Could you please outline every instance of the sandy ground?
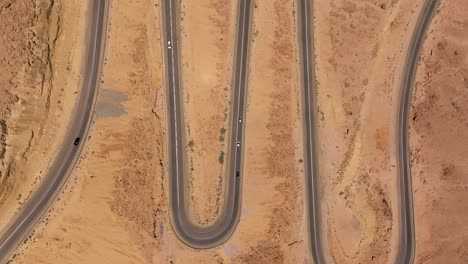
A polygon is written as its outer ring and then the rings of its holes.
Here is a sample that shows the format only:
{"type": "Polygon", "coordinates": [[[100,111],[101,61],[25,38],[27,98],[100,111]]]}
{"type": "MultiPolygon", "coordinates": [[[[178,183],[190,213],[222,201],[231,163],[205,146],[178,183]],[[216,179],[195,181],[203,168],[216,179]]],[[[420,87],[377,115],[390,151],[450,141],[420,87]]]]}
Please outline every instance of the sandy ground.
{"type": "Polygon", "coordinates": [[[466,16],[468,9],[466,2],[461,0],[451,1],[442,0],[437,15],[433,18],[428,37],[424,45],[422,57],[418,72],[411,116],[411,144],[416,232],[416,263],[468,263],[468,201],[468,52],[468,20],[466,16]]]}
{"type": "Polygon", "coordinates": [[[188,0],[181,2],[180,9],[181,21],[180,25],[181,31],[181,70],[184,104],[184,117],[186,122],[187,168],[189,175],[191,205],[190,207],[196,223],[207,224],[213,221],[219,212],[223,197],[222,194],[223,178],[226,167],[225,159],[229,131],[231,86],[233,59],[235,40],[237,1],[188,0]]]}
{"type": "Polygon", "coordinates": [[[45,173],[58,148],[63,142],[59,140],[63,136],[77,97],[81,73],[82,43],[85,35],[76,29],[83,26],[79,10],[85,9],[76,4],[80,1],[70,1],[64,8],[59,0],[54,2],[39,0],[37,1],[4,1],[0,6],[1,19],[0,66],[3,70],[0,74],[1,89],[0,104],[2,108],[0,115],[1,130],[0,145],[2,161],[0,169],[0,204],[1,210],[0,225],[4,226],[36,187],[45,173]],[[63,27],[70,29],[70,33],[63,34],[63,27]]]}
{"type": "Polygon", "coordinates": [[[415,1],[357,1],[336,0],[316,2],[315,8],[316,20],[317,89],[318,95],[319,142],[320,146],[319,154],[321,183],[323,184],[322,205],[323,230],[329,261],[336,263],[389,263],[393,260],[397,243],[398,217],[395,152],[396,144],[394,130],[402,70],[407,48],[420,8],[415,1]]]}
{"type": "Polygon", "coordinates": [[[151,263],[151,251],[157,247],[160,239],[158,217],[166,217],[164,206],[167,200],[162,187],[166,186],[163,163],[163,149],[165,138],[163,131],[164,117],[162,79],[162,63],[159,40],[155,30],[159,27],[159,20],[154,16],[158,10],[151,1],[112,1],[108,31],[108,39],[102,79],[96,107],[96,116],[80,161],[59,199],[46,219],[35,231],[34,235],[24,247],[18,251],[27,253],[16,258],[16,263],[151,263]],[[157,207],[161,202],[163,206],[157,207]]]}
{"type": "MultiPolygon", "coordinates": [[[[222,246],[204,251],[191,250],[176,238],[170,226],[168,202],[168,173],[165,96],[161,42],[160,5],[158,0],[112,0],[105,62],[93,125],[78,165],[57,201],[25,244],[15,253],[14,263],[309,263],[304,205],[304,187],[300,88],[298,76],[295,0],[256,1],[254,11],[246,120],[242,213],[240,222],[232,238],[222,246]]],[[[325,244],[331,263],[390,263],[394,257],[398,224],[394,126],[405,53],[421,6],[410,0],[377,1],[334,0],[315,2],[315,39],[317,62],[320,173],[323,186],[322,201],[325,244]]],[[[411,127],[417,246],[416,263],[439,263],[448,256],[451,263],[467,263],[467,214],[459,213],[465,209],[466,192],[467,148],[459,142],[467,142],[467,70],[467,23],[461,1],[444,0],[424,49],[416,87],[411,127]]],[[[56,130],[59,138],[79,86],[84,22],[87,18],[86,5],[77,0],[56,1],[49,18],[34,15],[21,0],[20,6],[0,4],[2,19],[12,6],[24,11],[24,31],[11,39],[0,38],[3,43],[11,43],[9,52],[0,53],[0,66],[12,68],[11,74],[0,73],[1,81],[9,82],[16,91],[2,89],[1,106],[7,110],[0,117],[2,131],[0,155],[6,155],[0,171],[6,174],[5,165],[12,164],[10,173],[21,177],[2,177],[9,189],[0,190],[3,197],[1,221],[5,222],[32,189],[35,176],[42,174],[60,142],[51,141],[50,132],[56,130]],[[48,39],[32,41],[34,49],[30,54],[42,54],[48,45],[55,55],[51,56],[52,68],[35,66],[34,60],[28,64],[28,56],[13,52],[17,46],[31,47],[26,40],[48,34],[48,39]],[[43,19],[44,33],[31,37],[35,29],[33,19],[43,19]]],[[[210,224],[218,212],[226,146],[233,46],[237,1],[205,0],[183,0],[181,6],[182,34],[182,60],[188,161],[190,168],[193,218],[200,224],[210,224]]],[[[2,25],[0,31],[13,29],[2,25]]]]}
{"type": "MultiPolygon", "coordinates": [[[[98,114],[77,169],[49,215],[25,246],[19,251],[15,259],[18,263],[117,263],[307,263],[303,211],[303,196],[302,153],[299,148],[302,139],[299,115],[299,93],[297,80],[296,37],[294,1],[278,0],[269,3],[259,3],[255,11],[246,129],[245,172],[241,221],[233,237],[223,246],[203,252],[191,250],[179,242],[171,230],[167,202],[167,167],[165,124],[165,91],[162,78],[162,62],[160,46],[160,14],[159,3],[151,1],[134,1],[112,0],[111,21],[102,84],[97,106],[98,114]]],[[[215,87],[205,87],[200,85],[200,89],[188,92],[195,102],[195,94],[201,99],[210,95],[215,87]]],[[[218,141],[220,126],[225,119],[219,118],[210,148],[216,148],[216,156],[223,145],[218,141]]],[[[216,58],[226,53],[216,51],[212,56],[227,66],[220,72],[229,71],[231,60],[216,58]]],[[[225,2],[210,0],[200,7],[215,13],[213,7],[225,2]]],[[[193,133],[195,145],[204,137],[193,133]]],[[[207,66],[211,76],[217,76],[216,70],[207,66]]],[[[201,121],[196,115],[190,122],[194,125],[201,121]]],[[[232,2],[219,10],[229,10],[233,6],[232,2]]],[[[223,76],[225,82],[231,77],[229,72],[223,76]]],[[[221,85],[221,97],[226,93],[221,85]]],[[[212,201],[206,200],[207,205],[212,205],[212,201]]],[[[219,103],[220,110],[226,106],[219,103]]]]}

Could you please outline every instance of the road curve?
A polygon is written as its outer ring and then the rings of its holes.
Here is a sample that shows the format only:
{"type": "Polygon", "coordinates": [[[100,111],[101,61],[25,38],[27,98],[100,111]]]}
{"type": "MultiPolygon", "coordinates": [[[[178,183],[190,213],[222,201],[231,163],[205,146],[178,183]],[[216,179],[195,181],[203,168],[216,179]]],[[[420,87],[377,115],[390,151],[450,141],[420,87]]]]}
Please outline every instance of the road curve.
{"type": "Polygon", "coordinates": [[[221,212],[212,225],[202,227],[192,222],[189,215],[188,184],[186,165],[183,113],[180,97],[181,89],[179,67],[180,63],[178,55],[178,8],[175,0],[164,0],[162,11],[162,20],[165,31],[163,45],[163,51],[166,68],[166,81],[168,96],[167,102],[169,121],[169,128],[168,133],[170,146],[169,151],[170,194],[169,194],[172,228],[181,241],[192,248],[203,249],[215,247],[226,241],[232,234],[239,220],[241,203],[242,155],[245,98],[247,75],[247,60],[249,51],[252,0],[240,0],[239,3],[236,38],[236,49],[232,87],[232,97],[231,116],[228,147],[230,149],[229,158],[225,173],[225,183],[224,187],[225,197],[221,212]]]}
{"type": "Polygon", "coordinates": [[[302,68],[301,71],[301,77],[303,92],[303,117],[304,122],[303,126],[304,142],[304,156],[306,192],[306,204],[308,216],[309,248],[314,264],[325,263],[325,255],[323,251],[320,223],[321,222],[320,215],[319,186],[317,145],[316,120],[316,111],[315,74],[314,38],[313,31],[313,22],[310,21],[313,16],[313,11],[312,0],[298,0],[298,16],[299,38],[300,60],[302,68]]]}
{"type": "Polygon", "coordinates": [[[105,44],[106,25],[108,9],[108,4],[106,0],[92,0],[91,20],[88,26],[90,30],[88,37],[88,49],[86,66],[83,78],[83,85],[79,99],[75,108],[71,124],[66,136],[64,145],[58,154],[56,159],[53,163],[43,181],[36,191],[10,222],[2,231],[0,239],[0,262],[5,263],[13,252],[32,230],[34,226],[41,218],[48,209],[65,183],[77,160],[81,152],[83,144],[86,140],[90,126],[99,83],[105,44]],[[82,139],[78,146],[74,145],[75,138],[79,137],[82,139]]]}
{"type": "Polygon", "coordinates": [[[438,0],[426,0],[420,14],[408,49],[401,87],[400,101],[400,105],[397,118],[397,156],[399,199],[399,205],[400,215],[399,220],[400,224],[399,233],[399,242],[396,258],[396,263],[408,264],[414,262],[415,248],[415,230],[413,214],[411,167],[409,156],[409,145],[408,122],[413,85],[417,68],[419,57],[426,34],[429,25],[437,6],[438,0]]]}

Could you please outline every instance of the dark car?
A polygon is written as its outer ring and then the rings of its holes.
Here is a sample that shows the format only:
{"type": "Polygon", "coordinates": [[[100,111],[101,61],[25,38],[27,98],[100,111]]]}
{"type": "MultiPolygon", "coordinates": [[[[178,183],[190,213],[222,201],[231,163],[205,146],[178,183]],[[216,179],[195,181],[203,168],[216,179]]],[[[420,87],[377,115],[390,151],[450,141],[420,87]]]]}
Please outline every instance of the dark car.
{"type": "Polygon", "coordinates": [[[239,179],[240,177],[240,172],[238,171],[236,171],[236,178],[239,179]]]}
{"type": "Polygon", "coordinates": [[[80,137],[77,137],[74,142],[74,145],[77,146],[78,145],[80,141],[80,137]]]}

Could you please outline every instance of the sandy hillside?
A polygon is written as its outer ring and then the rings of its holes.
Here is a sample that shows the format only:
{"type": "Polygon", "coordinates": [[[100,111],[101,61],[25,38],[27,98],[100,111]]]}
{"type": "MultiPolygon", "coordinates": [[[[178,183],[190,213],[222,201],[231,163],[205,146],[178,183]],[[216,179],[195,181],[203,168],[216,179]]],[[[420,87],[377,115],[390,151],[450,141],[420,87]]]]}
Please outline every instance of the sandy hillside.
{"type": "Polygon", "coordinates": [[[219,212],[222,201],[222,179],[226,168],[225,157],[227,150],[227,137],[230,119],[229,115],[231,91],[231,86],[236,19],[237,1],[211,1],[187,0],[181,2],[180,9],[181,20],[180,24],[181,48],[181,74],[183,90],[184,114],[186,128],[185,132],[187,148],[187,170],[189,174],[191,211],[196,223],[207,224],[213,221],[219,212]]]}
{"type": "MultiPolygon", "coordinates": [[[[168,176],[167,171],[164,96],[160,42],[160,4],[149,0],[130,3],[122,0],[112,0],[106,60],[97,107],[98,114],[80,162],[64,192],[45,221],[15,258],[17,263],[43,262],[50,263],[243,263],[307,263],[302,200],[302,152],[298,150],[302,137],[299,116],[294,1],[278,0],[268,3],[259,3],[254,12],[254,23],[246,130],[245,177],[243,181],[243,204],[241,221],[233,237],[224,246],[201,252],[192,250],[183,245],[174,235],[170,226],[167,199],[168,176]]],[[[223,1],[207,0],[200,6],[210,12],[223,1]]],[[[209,96],[212,88],[190,91],[203,99],[203,95],[209,96]]],[[[230,67],[229,60],[215,58],[225,53],[212,53],[216,60],[227,61],[225,72],[230,67]]],[[[217,156],[222,145],[217,141],[213,146],[217,156]]],[[[219,140],[218,127],[211,142],[219,140]]],[[[229,5],[217,9],[228,10],[233,5],[229,1],[229,5]]],[[[193,134],[195,145],[202,140],[193,134]]],[[[208,199],[203,206],[213,206],[208,199]]],[[[202,121],[194,118],[193,124],[202,121]]],[[[209,75],[217,76],[216,70],[209,75]]],[[[231,74],[223,73],[227,79],[231,74]]],[[[184,45],[195,44],[186,41],[184,45]]]]}
{"type": "Polygon", "coordinates": [[[67,6],[63,7],[61,1],[2,1],[0,8],[1,19],[0,24],[0,68],[9,69],[0,72],[0,124],[1,128],[0,141],[0,156],[2,160],[0,167],[0,205],[1,209],[0,222],[1,227],[8,221],[29,196],[44,175],[57,149],[64,142],[60,140],[63,136],[77,96],[80,81],[83,34],[75,29],[83,26],[79,10],[85,10],[76,4],[80,1],[69,1],[67,6]],[[64,27],[70,29],[70,33],[62,34],[64,27]]]}
{"type": "Polygon", "coordinates": [[[468,20],[466,16],[468,8],[464,0],[449,1],[443,0],[429,30],[428,38],[425,42],[416,82],[410,125],[411,129],[410,138],[412,161],[416,233],[416,263],[468,263],[468,229],[466,224],[468,220],[468,176],[468,20]]]}
{"type": "Polygon", "coordinates": [[[320,174],[323,187],[322,215],[324,224],[323,229],[329,260],[335,263],[387,263],[392,262],[397,235],[398,215],[395,162],[395,118],[398,105],[397,96],[400,89],[402,68],[409,40],[420,9],[415,1],[402,0],[398,1],[354,1],[335,0],[318,2],[315,8],[316,50],[319,133],[319,152],[320,174]]]}

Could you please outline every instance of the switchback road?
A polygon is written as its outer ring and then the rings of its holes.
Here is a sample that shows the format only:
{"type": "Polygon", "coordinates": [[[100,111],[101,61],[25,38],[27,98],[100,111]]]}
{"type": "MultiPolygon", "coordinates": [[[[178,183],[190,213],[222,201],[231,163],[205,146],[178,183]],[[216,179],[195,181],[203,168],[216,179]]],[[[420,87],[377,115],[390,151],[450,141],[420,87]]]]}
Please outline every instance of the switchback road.
{"type": "Polygon", "coordinates": [[[202,249],[214,247],[226,241],[232,234],[239,220],[241,203],[242,160],[244,116],[244,111],[247,75],[247,66],[252,6],[252,0],[239,0],[239,6],[237,24],[236,48],[233,79],[232,84],[232,101],[228,148],[230,153],[225,173],[224,202],[220,214],[212,225],[202,227],[192,222],[189,214],[188,182],[185,156],[186,146],[184,135],[185,127],[183,117],[183,111],[180,98],[181,90],[179,66],[180,64],[178,48],[178,8],[176,0],[164,0],[163,5],[163,21],[165,33],[163,44],[163,50],[166,68],[166,81],[168,96],[167,104],[169,120],[169,146],[170,178],[169,182],[170,190],[170,205],[172,228],[180,240],[192,248],[202,249]]]}

